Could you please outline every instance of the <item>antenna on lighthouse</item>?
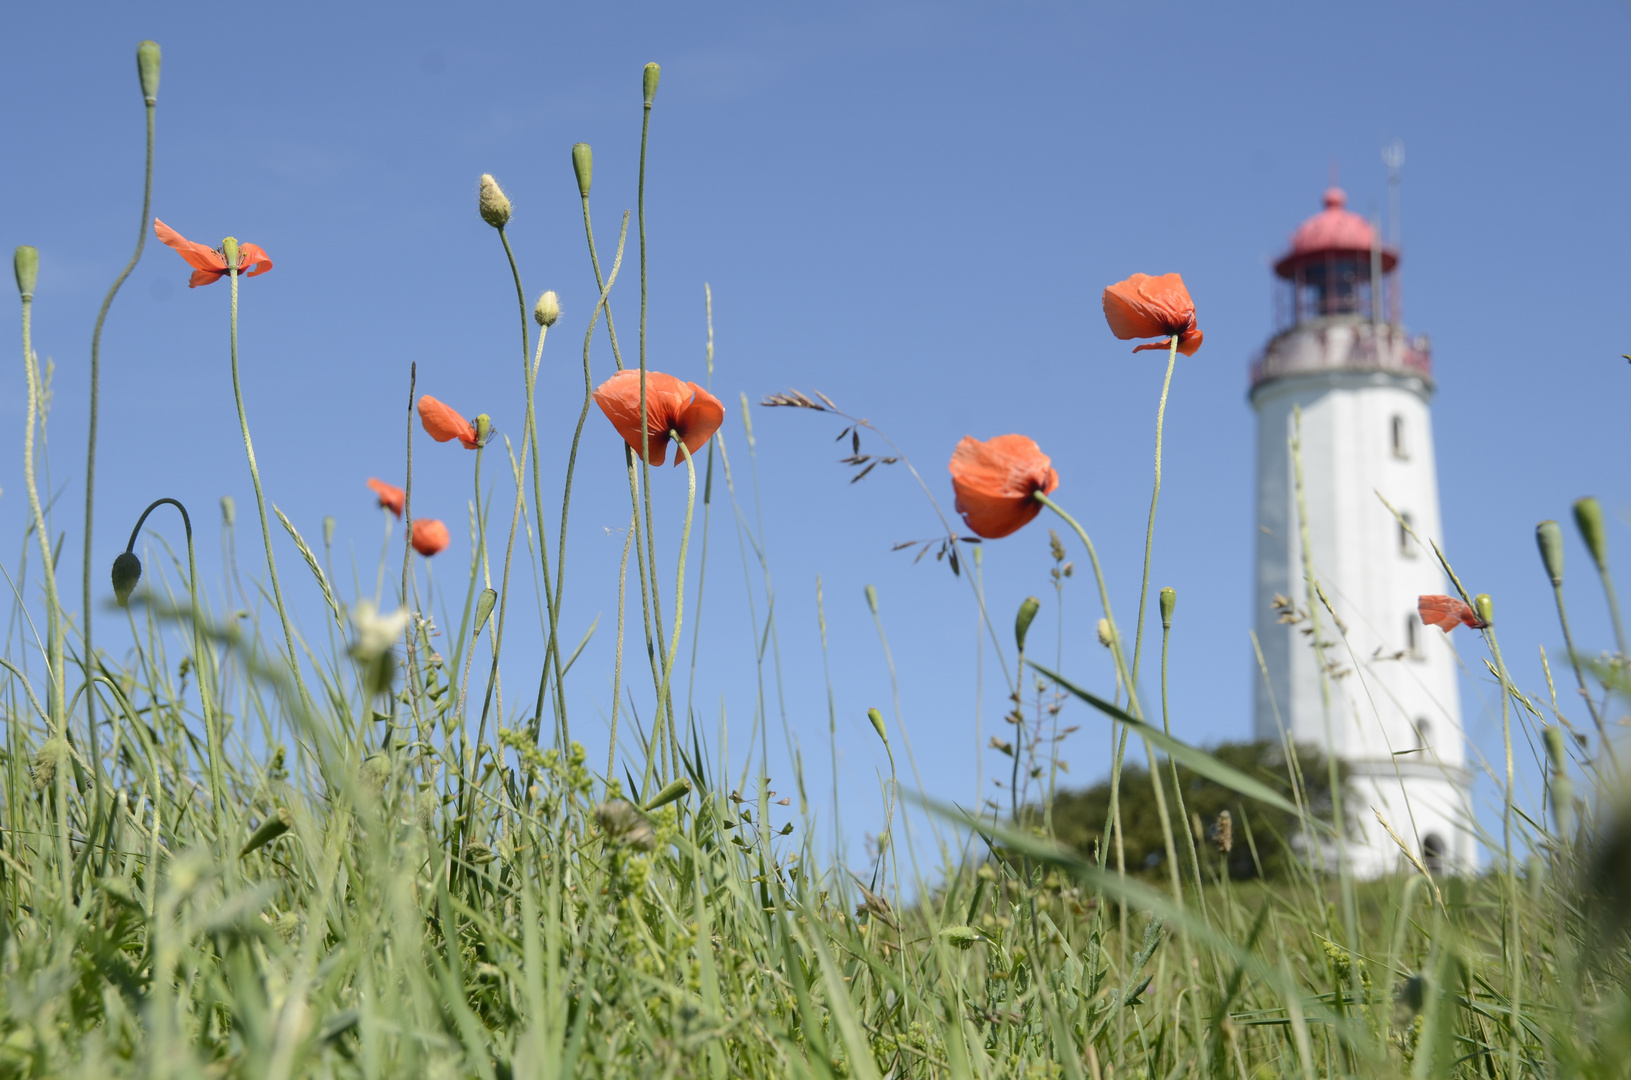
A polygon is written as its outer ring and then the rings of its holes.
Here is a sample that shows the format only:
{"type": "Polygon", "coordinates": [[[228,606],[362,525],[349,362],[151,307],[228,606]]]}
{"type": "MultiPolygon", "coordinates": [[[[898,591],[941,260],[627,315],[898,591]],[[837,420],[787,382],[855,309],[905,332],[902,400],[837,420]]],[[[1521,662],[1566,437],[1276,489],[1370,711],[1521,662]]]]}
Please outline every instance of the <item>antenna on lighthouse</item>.
{"type": "Polygon", "coordinates": [[[1401,140],[1395,140],[1382,149],[1382,159],[1389,172],[1389,246],[1397,250],[1400,243],[1400,212],[1399,205],[1400,183],[1400,172],[1405,159],[1404,145],[1401,140]]]}

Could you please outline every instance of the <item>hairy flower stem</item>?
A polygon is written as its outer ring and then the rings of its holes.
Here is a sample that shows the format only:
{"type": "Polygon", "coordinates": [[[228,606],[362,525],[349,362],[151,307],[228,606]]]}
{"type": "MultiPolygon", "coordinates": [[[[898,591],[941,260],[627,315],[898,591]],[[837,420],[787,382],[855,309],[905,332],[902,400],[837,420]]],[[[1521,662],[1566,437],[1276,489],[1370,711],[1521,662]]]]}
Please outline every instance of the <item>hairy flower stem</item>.
{"type": "Polygon", "coordinates": [[[239,373],[238,350],[238,312],[239,274],[236,265],[229,268],[231,288],[230,331],[231,353],[231,370],[235,400],[255,494],[275,603],[285,637],[291,672],[304,697],[305,691],[299,658],[281,591],[265,507],[265,502],[246,414],[239,373]]]}
{"type": "Polygon", "coordinates": [[[40,391],[37,367],[31,341],[32,294],[22,294],[21,330],[27,392],[26,427],[24,443],[24,469],[29,508],[42,556],[41,572],[47,608],[48,736],[54,768],[54,789],[59,870],[61,875],[62,902],[65,907],[72,903],[70,844],[67,804],[70,763],[66,731],[63,628],[48,530],[38,494],[34,453],[34,437],[40,411],[40,391]]]}
{"type": "Polygon", "coordinates": [[[92,592],[94,485],[99,406],[100,339],[107,314],[115,296],[137,264],[143,252],[148,232],[152,189],[156,100],[146,102],[146,149],[143,202],[136,247],[132,257],[111,286],[101,306],[94,326],[91,347],[89,382],[89,407],[85,488],[84,549],[82,564],[82,627],[84,647],[81,661],[87,685],[86,700],[90,760],[92,764],[96,806],[94,817],[99,818],[102,793],[98,722],[96,718],[96,694],[91,686],[95,663],[92,628],[93,618],[92,592]]]}
{"type": "Polygon", "coordinates": [[[1157,412],[1153,488],[1146,534],[1139,608],[1135,634],[1131,687],[1135,687],[1140,667],[1142,635],[1145,619],[1155,520],[1161,485],[1164,415],[1176,360],[1179,335],[1173,335],[1170,340],[1169,357],[1157,412]]]}
{"type": "MultiPolygon", "coordinates": [[[[413,550],[412,541],[414,519],[411,500],[413,480],[412,453],[415,418],[415,406],[417,363],[410,363],[410,391],[407,404],[406,460],[406,476],[404,488],[404,556],[401,580],[401,604],[412,612],[410,587],[413,550]]],[[[406,631],[407,654],[406,681],[408,688],[411,717],[415,724],[420,745],[426,743],[417,675],[417,617],[410,617],[406,631]]],[[[388,730],[385,741],[388,748],[391,744],[392,732],[388,730]]],[[[395,705],[390,706],[394,716],[395,705]]]]}
{"type": "MultiPolygon", "coordinates": [[[[563,752],[569,747],[570,740],[558,647],[556,611],[543,523],[534,401],[535,375],[530,363],[529,315],[520,273],[504,228],[500,227],[498,232],[511,269],[519,305],[522,334],[523,373],[526,392],[526,424],[528,428],[533,461],[533,490],[546,609],[549,625],[545,662],[553,665],[558,722],[557,737],[563,752]]],[[[535,718],[535,725],[541,729],[541,715],[535,718]]]]}
{"type": "Polygon", "coordinates": [[[631,522],[628,529],[621,558],[618,589],[618,602],[617,635],[615,649],[612,707],[610,723],[610,740],[606,778],[609,785],[615,772],[618,723],[626,607],[626,579],[629,554],[637,532],[638,514],[631,511],[631,522]]]}
{"type": "MultiPolygon", "coordinates": [[[[679,452],[684,458],[688,472],[688,494],[677,569],[675,612],[672,639],[666,652],[662,679],[658,689],[659,710],[663,701],[669,701],[671,675],[677,654],[683,621],[685,572],[688,553],[688,542],[693,520],[696,491],[696,472],[691,452],[675,430],[667,432],[676,443],[679,452]]],[[[674,776],[680,775],[677,745],[678,733],[673,709],[670,703],[668,710],[668,738],[671,768],[674,776]]]]}
{"type": "Polygon", "coordinates": [[[1600,712],[1588,688],[1582,664],[1573,643],[1572,634],[1566,611],[1561,583],[1553,585],[1554,597],[1567,650],[1576,677],[1581,696],[1599,734],[1599,744],[1607,754],[1617,776],[1620,770],[1616,752],[1600,712]]]}
{"type": "Polygon", "coordinates": [[[1516,1075],[1519,1064],[1520,1046],[1517,1033],[1521,1022],[1520,1000],[1524,950],[1528,947],[1521,937],[1519,898],[1512,834],[1515,791],[1515,776],[1511,724],[1511,698],[1518,693],[1505,667],[1493,625],[1485,625],[1483,632],[1491,651],[1502,687],[1502,725],[1504,748],[1503,853],[1505,864],[1507,918],[1503,920],[1507,939],[1503,947],[1510,997],[1512,1035],[1510,1046],[1512,1075],[1516,1075]]]}

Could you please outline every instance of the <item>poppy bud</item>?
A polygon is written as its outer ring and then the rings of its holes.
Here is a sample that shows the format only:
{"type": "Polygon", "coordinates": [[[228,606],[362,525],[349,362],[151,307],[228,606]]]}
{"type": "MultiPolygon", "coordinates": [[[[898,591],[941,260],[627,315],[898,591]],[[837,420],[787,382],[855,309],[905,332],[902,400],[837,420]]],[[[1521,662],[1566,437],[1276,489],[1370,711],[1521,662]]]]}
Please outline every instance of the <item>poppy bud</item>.
{"type": "Polygon", "coordinates": [[[1176,591],[1170,587],[1165,587],[1160,590],[1159,599],[1163,630],[1170,630],[1176,602],[1176,591]]]}
{"type": "Polygon", "coordinates": [[[140,559],[131,551],[127,551],[117,556],[112,568],[112,584],[118,601],[121,606],[125,605],[139,582],[142,572],[140,559]]]}
{"type": "Polygon", "coordinates": [[[479,635],[484,628],[496,602],[497,596],[496,590],[489,587],[483,589],[479,595],[476,606],[475,633],[479,635]]]}
{"type": "Polygon", "coordinates": [[[547,327],[553,326],[560,316],[560,308],[557,294],[553,290],[542,293],[538,300],[534,310],[534,319],[540,326],[547,327]]]}
{"type": "Polygon", "coordinates": [[[693,789],[689,779],[682,777],[665,786],[644,808],[647,813],[682,798],[693,789]]]}
{"type": "Polygon", "coordinates": [[[1563,544],[1560,527],[1555,520],[1546,520],[1539,523],[1536,528],[1536,537],[1542,560],[1553,587],[1561,587],[1563,576],[1563,544]]]}
{"type": "Polygon", "coordinates": [[[1573,806],[1572,783],[1568,773],[1564,733],[1559,726],[1547,726],[1543,732],[1546,749],[1552,772],[1549,787],[1554,820],[1559,836],[1565,836],[1572,831],[1572,816],[1573,806]]]}
{"type": "Polygon", "coordinates": [[[480,215],[484,221],[494,228],[503,228],[511,218],[511,204],[491,174],[483,174],[480,179],[478,206],[480,215]]]}
{"type": "Polygon", "coordinates": [[[643,75],[644,106],[649,109],[653,102],[660,76],[660,67],[656,62],[645,64],[643,75]]]}
{"type": "Polygon", "coordinates": [[[585,198],[589,197],[592,175],[592,150],[590,144],[579,142],[572,147],[572,161],[581,197],[585,198]]]}
{"type": "Polygon", "coordinates": [[[149,106],[155,105],[159,83],[161,62],[161,48],[155,41],[145,40],[138,45],[137,56],[139,79],[145,103],[149,106]]]}
{"type": "Polygon", "coordinates": [[[1606,536],[1600,502],[1595,497],[1586,497],[1578,500],[1572,505],[1577,526],[1600,572],[1607,572],[1606,536]]]}
{"type": "Polygon", "coordinates": [[[38,251],[34,246],[23,245],[16,248],[14,255],[14,272],[21,299],[25,301],[31,301],[37,281],[38,271],[38,251]]]}
{"type": "Polygon", "coordinates": [[[940,936],[950,945],[958,950],[965,951],[971,948],[978,942],[980,935],[976,930],[968,926],[959,925],[947,927],[940,931],[940,936]]]}
{"type": "Polygon", "coordinates": [[[1479,619],[1486,624],[1493,625],[1493,603],[1490,595],[1481,593],[1474,598],[1473,605],[1479,619]]]}
{"type": "Polygon", "coordinates": [[[867,714],[869,720],[883,743],[888,747],[888,741],[884,721],[880,711],[876,708],[869,708],[867,714]]]}
{"type": "Polygon", "coordinates": [[[1040,602],[1036,597],[1027,597],[1021,604],[1016,616],[1015,633],[1017,648],[1023,652],[1029,628],[1039,610],[1040,602]]]}
{"type": "Polygon", "coordinates": [[[323,523],[323,533],[325,546],[331,546],[334,538],[336,526],[335,518],[332,516],[325,516],[323,523]]]}
{"type": "Polygon", "coordinates": [[[235,237],[228,236],[222,240],[221,248],[228,270],[234,270],[238,268],[240,259],[239,243],[235,237]]]}
{"type": "Polygon", "coordinates": [[[253,833],[240,851],[240,858],[247,855],[271,842],[289,830],[293,824],[293,814],[285,807],[279,807],[253,833]]]}
{"type": "Polygon", "coordinates": [[[1113,627],[1108,618],[1102,618],[1098,620],[1096,628],[1097,638],[1102,647],[1110,648],[1114,639],[1113,627]]]}
{"type": "Polygon", "coordinates": [[[235,500],[230,496],[222,496],[220,502],[224,525],[231,528],[235,523],[235,500]]]}
{"type": "Polygon", "coordinates": [[[871,613],[876,617],[878,613],[877,591],[873,585],[869,584],[865,586],[865,595],[871,613]]]}

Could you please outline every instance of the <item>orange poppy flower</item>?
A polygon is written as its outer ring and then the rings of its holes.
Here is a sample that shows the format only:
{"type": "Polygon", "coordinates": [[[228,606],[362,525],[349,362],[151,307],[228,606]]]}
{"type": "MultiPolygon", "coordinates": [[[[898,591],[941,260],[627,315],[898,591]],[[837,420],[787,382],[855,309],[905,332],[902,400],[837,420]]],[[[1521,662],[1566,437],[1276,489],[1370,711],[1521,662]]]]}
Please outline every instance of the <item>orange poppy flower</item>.
{"type": "Polygon", "coordinates": [[[970,529],[980,537],[994,539],[1011,534],[1035,518],[1043,505],[1034,498],[1035,493],[1051,494],[1058,487],[1058,476],[1049,459],[1029,437],[1013,434],[994,437],[985,443],[966,435],[957,446],[949,463],[956,499],[956,508],[970,529]]]}
{"type": "Polygon", "coordinates": [[[433,556],[446,548],[450,542],[449,531],[443,522],[437,519],[418,519],[413,522],[411,543],[416,551],[426,557],[433,556]]]}
{"type": "MultiPolygon", "coordinates": [[[[210,284],[228,274],[229,270],[223,251],[188,240],[155,217],[154,230],[158,239],[178,252],[194,270],[189,280],[189,288],[210,284]]],[[[239,273],[245,276],[257,276],[270,270],[273,264],[262,248],[252,243],[239,243],[239,273]]]]}
{"type": "MultiPolygon", "coordinates": [[[[695,455],[721,425],[725,413],[721,402],[700,386],[660,372],[648,371],[646,375],[646,402],[650,456],[647,463],[654,465],[665,464],[670,432],[675,432],[691,454],[695,455]]],[[[594,391],[594,399],[617,431],[637,454],[641,451],[640,403],[640,374],[638,370],[624,370],[614,375],[594,391]]],[[[684,455],[676,455],[675,466],[679,465],[684,455]]]]}
{"type": "Polygon", "coordinates": [[[1130,277],[1103,290],[1102,305],[1107,322],[1115,337],[1124,340],[1159,336],[1161,342],[1137,346],[1133,351],[1168,348],[1171,336],[1178,335],[1178,351],[1191,357],[1202,344],[1203,334],[1196,326],[1195,305],[1178,273],[1157,276],[1135,273],[1130,277]]]}
{"type": "Polygon", "coordinates": [[[406,496],[404,490],[375,478],[371,478],[366,482],[369,489],[377,494],[380,506],[389,510],[397,517],[401,518],[403,514],[406,496]]]}
{"type": "Polygon", "coordinates": [[[419,399],[418,408],[424,428],[436,442],[445,442],[457,438],[466,449],[477,449],[480,445],[476,426],[455,410],[429,395],[424,395],[419,399]]]}
{"type": "Polygon", "coordinates": [[[1438,627],[1447,634],[1458,625],[1465,625],[1474,629],[1481,629],[1489,626],[1466,603],[1459,599],[1444,595],[1421,595],[1418,599],[1418,613],[1424,624],[1438,627]]]}

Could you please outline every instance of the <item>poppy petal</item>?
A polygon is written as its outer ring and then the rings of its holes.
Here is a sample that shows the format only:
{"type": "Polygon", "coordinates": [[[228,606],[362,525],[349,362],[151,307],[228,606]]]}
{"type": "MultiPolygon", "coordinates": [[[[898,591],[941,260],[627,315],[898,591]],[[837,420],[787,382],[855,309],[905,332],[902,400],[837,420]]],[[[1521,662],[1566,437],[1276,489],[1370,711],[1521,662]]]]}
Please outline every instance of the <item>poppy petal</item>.
{"type": "Polygon", "coordinates": [[[1042,507],[1033,495],[1039,491],[1047,495],[1058,487],[1058,474],[1033,440],[1021,435],[1003,435],[983,443],[967,436],[959,443],[949,464],[956,496],[956,507],[970,529],[983,538],[994,539],[1009,535],[1034,519],[1042,507]]]}
{"type": "Polygon", "coordinates": [[[226,274],[226,270],[198,269],[191,274],[188,282],[189,288],[193,288],[214,283],[226,274]]]}
{"type": "Polygon", "coordinates": [[[474,428],[455,410],[429,395],[423,395],[417,404],[423,426],[436,442],[447,442],[456,438],[468,448],[475,448],[474,428]]]}
{"type": "MultiPolygon", "coordinates": [[[[665,464],[670,431],[681,431],[682,411],[698,397],[693,386],[665,373],[647,370],[646,375],[646,437],[649,448],[648,465],[665,464]]],[[[627,368],[610,378],[594,391],[594,399],[625,442],[639,455],[643,435],[640,420],[640,371],[627,368]]],[[[709,437],[718,428],[716,423],[706,432],[709,437]]],[[[699,420],[706,419],[705,411],[699,415],[699,420]]],[[[720,406],[720,421],[724,415],[720,406]]],[[[706,436],[695,445],[706,441],[706,436]]]]}
{"type": "MultiPolygon", "coordinates": [[[[676,429],[679,433],[688,453],[694,457],[720,427],[724,417],[724,408],[720,401],[705,389],[692,382],[687,384],[693,395],[689,403],[683,407],[676,429]]],[[[679,465],[685,455],[677,455],[675,465],[679,465]]]]}
{"type": "Polygon", "coordinates": [[[377,495],[380,506],[389,510],[398,518],[402,517],[406,498],[405,493],[402,489],[375,478],[368,478],[367,487],[377,495]]]}
{"type": "Polygon", "coordinates": [[[450,534],[445,524],[437,519],[416,519],[412,526],[412,545],[417,552],[426,557],[433,556],[446,548],[450,542],[450,534]]]}
{"type": "Polygon", "coordinates": [[[1482,629],[1488,625],[1462,600],[1444,595],[1423,595],[1418,597],[1418,614],[1424,624],[1438,627],[1447,634],[1458,625],[1465,625],[1474,629],[1482,629]]]}
{"type": "Polygon", "coordinates": [[[1169,339],[1157,345],[1143,345],[1135,348],[1134,352],[1150,349],[1170,348],[1170,338],[1179,335],[1179,350],[1190,356],[1200,347],[1202,336],[1195,324],[1194,304],[1178,273],[1152,276],[1139,273],[1106,288],[1103,294],[1102,303],[1107,323],[1115,336],[1124,340],[1148,337],[1169,339]]]}
{"type": "Polygon", "coordinates": [[[240,252],[240,272],[245,276],[257,276],[272,269],[273,264],[262,248],[252,243],[242,243],[239,248],[240,252]]]}
{"type": "Polygon", "coordinates": [[[1163,336],[1163,325],[1153,314],[1138,292],[1138,285],[1149,276],[1140,273],[1105,289],[1101,300],[1105,318],[1114,336],[1123,340],[1159,336],[1163,336]]]}
{"type": "Polygon", "coordinates": [[[197,270],[226,271],[225,257],[208,246],[187,240],[187,239],[155,217],[154,230],[157,238],[180,254],[187,263],[197,270]]]}

